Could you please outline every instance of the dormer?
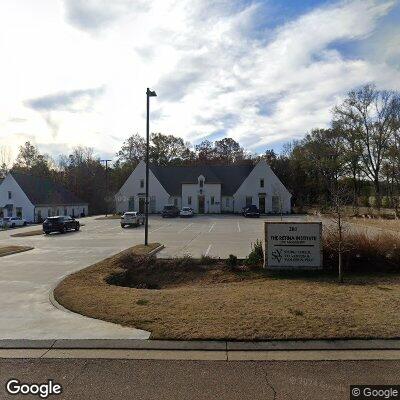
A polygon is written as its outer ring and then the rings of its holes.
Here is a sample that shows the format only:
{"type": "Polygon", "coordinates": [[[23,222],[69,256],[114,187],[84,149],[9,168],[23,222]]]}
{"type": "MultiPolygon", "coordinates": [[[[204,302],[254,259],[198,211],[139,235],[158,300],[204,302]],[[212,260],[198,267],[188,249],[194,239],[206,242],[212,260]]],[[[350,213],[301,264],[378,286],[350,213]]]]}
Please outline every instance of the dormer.
{"type": "Polygon", "coordinates": [[[201,174],[198,178],[198,184],[200,189],[203,189],[205,181],[205,177],[202,175],[201,174]]]}

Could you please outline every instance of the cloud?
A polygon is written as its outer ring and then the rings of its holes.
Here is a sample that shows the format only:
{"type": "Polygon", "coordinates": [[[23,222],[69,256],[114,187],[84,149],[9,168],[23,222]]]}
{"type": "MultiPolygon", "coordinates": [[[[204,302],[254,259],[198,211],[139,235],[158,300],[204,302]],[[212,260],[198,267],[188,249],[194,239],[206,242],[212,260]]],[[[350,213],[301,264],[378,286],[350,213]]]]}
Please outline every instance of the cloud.
{"type": "Polygon", "coordinates": [[[10,119],[9,117],[8,122],[17,123],[23,123],[29,121],[25,118],[15,117],[11,118],[10,119]]]}
{"type": "Polygon", "coordinates": [[[62,112],[79,113],[92,111],[95,99],[104,94],[105,89],[104,86],[94,88],[84,89],[55,93],[24,101],[26,106],[40,113],[52,133],[53,140],[58,135],[61,122],[57,117],[57,112],[62,112]]]}
{"type": "Polygon", "coordinates": [[[106,0],[64,0],[67,19],[70,23],[79,29],[86,31],[97,31],[108,27],[128,14],[147,10],[146,1],[106,0]]]}
{"type": "Polygon", "coordinates": [[[94,100],[104,93],[105,87],[101,87],[54,93],[25,101],[25,105],[37,111],[43,111],[47,112],[52,111],[63,111],[76,112],[89,110],[94,100]]]}

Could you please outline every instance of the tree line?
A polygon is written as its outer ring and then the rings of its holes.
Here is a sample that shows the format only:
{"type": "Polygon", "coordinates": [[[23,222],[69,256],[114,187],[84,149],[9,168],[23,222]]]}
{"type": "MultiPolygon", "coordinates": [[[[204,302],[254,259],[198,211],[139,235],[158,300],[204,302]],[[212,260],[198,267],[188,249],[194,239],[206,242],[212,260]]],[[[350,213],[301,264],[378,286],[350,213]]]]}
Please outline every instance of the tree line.
{"type": "MultiPolygon", "coordinates": [[[[400,175],[400,93],[395,91],[379,90],[373,85],[366,85],[349,92],[343,101],[333,108],[330,127],[313,129],[302,139],[286,143],[279,154],[269,148],[263,154],[251,154],[232,138],[225,138],[214,141],[205,140],[194,146],[179,137],[157,133],[151,135],[149,154],[150,163],[161,165],[218,165],[255,164],[264,158],[292,194],[294,204],[298,206],[314,204],[324,205],[332,202],[332,194],[339,185],[345,185],[352,193],[350,201],[354,208],[361,206],[392,207],[397,209],[399,201],[400,175]]],[[[12,164],[6,148],[0,148],[0,174],[4,175],[10,169],[50,178],[68,188],[90,205],[91,213],[103,213],[112,202],[113,196],[140,161],[145,158],[146,142],[137,132],[125,140],[116,155],[114,163],[109,169],[108,189],[106,185],[106,168],[92,148],[79,146],[74,148],[70,154],[60,156],[56,163],[48,154],[41,154],[36,146],[28,142],[21,146],[16,160],[12,164]]]]}

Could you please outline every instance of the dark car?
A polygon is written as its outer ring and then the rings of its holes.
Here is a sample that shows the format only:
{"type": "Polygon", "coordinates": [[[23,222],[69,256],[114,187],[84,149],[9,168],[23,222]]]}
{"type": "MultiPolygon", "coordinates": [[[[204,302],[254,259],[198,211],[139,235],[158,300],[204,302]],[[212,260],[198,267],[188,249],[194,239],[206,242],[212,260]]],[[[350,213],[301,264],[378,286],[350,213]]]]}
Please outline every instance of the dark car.
{"type": "Polygon", "coordinates": [[[260,213],[256,205],[251,205],[250,206],[244,207],[242,213],[243,216],[246,217],[260,217],[260,213]]]}
{"type": "Polygon", "coordinates": [[[80,223],[74,219],[68,216],[55,216],[53,217],[48,217],[43,223],[43,231],[45,234],[49,234],[52,232],[57,232],[64,233],[71,230],[79,231],[80,227],[80,223]]]}
{"type": "Polygon", "coordinates": [[[176,206],[172,205],[166,205],[163,210],[162,212],[162,216],[163,218],[168,217],[178,217],[180,212],[180,211],[176,206]]]}

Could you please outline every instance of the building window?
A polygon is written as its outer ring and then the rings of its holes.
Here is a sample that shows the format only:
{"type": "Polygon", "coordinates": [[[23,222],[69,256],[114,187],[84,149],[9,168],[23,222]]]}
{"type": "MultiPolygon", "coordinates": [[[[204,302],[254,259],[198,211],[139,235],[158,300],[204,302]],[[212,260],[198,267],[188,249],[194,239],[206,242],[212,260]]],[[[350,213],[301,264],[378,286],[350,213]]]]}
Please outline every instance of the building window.
{"type": "Polygon", "coordinates": [[[12,192],[10,191],[8,191],[8,199],[12,199],[12,192]]]}
{"type": "Polygon", "coordinates": [[[229,198],[226,198],[226,207],[229,207],[230,203],[229,205],[229,198]]]}
{"type": "Polygon", "coordinates": [[[64,208],[64,216],[67,216],[67,208],[64,208]]]}
{"type": "Polygon", "coordinates": [[[22,208],[20,207],[16,207],[16,216],[20,218],[22,218],[22,208]]]}
{"type": "Polygon", "coordinates": [[[264,179],[260,179],[260,188],[264,188],[264,179]]]}
{"type": "Polygon", "coordinates": [[[190,196],[188,196],[188,205],[191,205],[192,203],[192,197],[190,196]]]}
{"type": "Polygon", "coordinates": [[[246,196],[246,205],[247,207],[252,205],[252,197],[250,196],[246,196]]]}
{"type": "Polygon", "coordinates": [[[140,182],[140,188],[144,188],[144,179],[141,179],[140,182]]]}
{"type": "Polygon", "coordinates": [[[214,196],[211,196],[211,205],[214,205],[215,201],[214,196]]]}
{"type": "Polygon", "coordinates": [[[201,180],[200,178],[199,183],[200,188],[203,188],[204,184],[204,182],[202,178],[201,180]]]}
{"type": "Polygon", "coordinates": [[[51,209],[48,209],[48,217],[51,217],[51,209]]]}

